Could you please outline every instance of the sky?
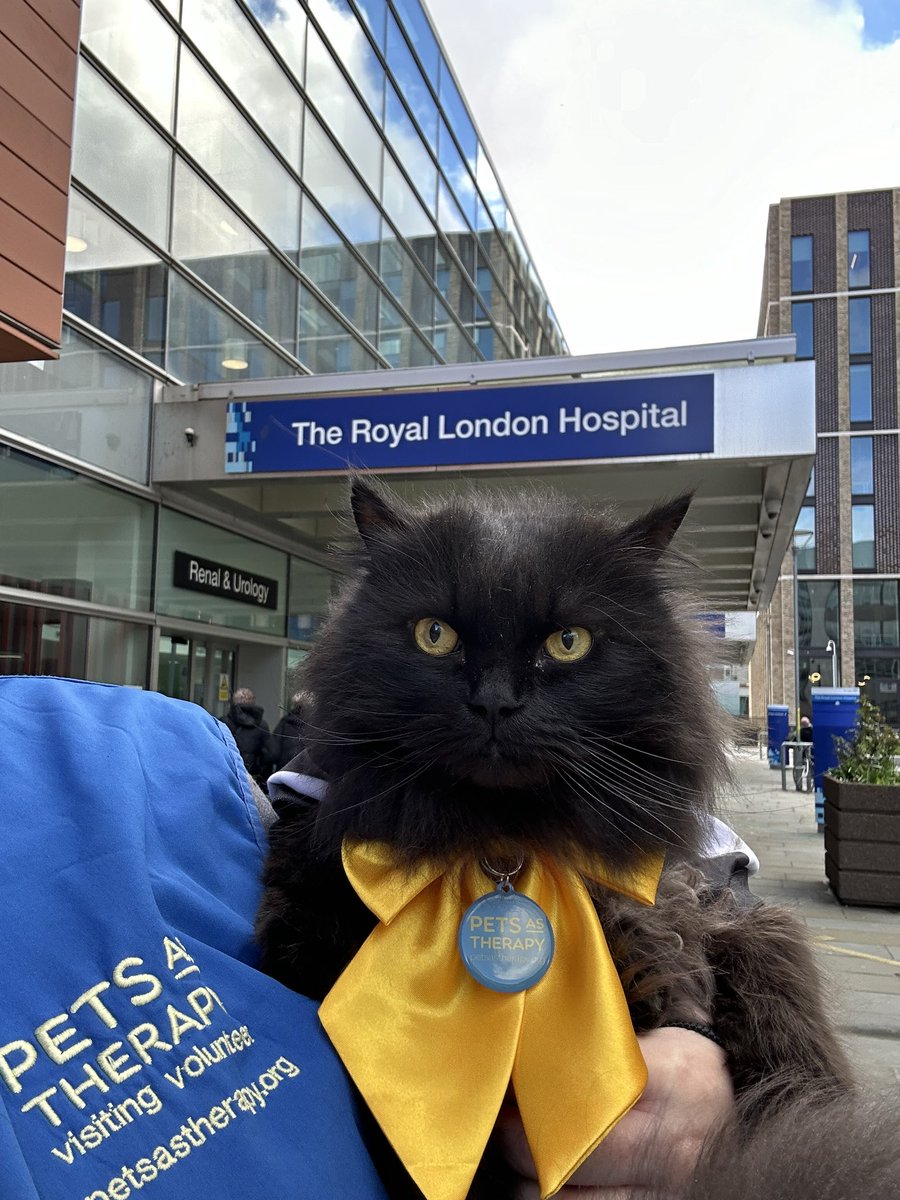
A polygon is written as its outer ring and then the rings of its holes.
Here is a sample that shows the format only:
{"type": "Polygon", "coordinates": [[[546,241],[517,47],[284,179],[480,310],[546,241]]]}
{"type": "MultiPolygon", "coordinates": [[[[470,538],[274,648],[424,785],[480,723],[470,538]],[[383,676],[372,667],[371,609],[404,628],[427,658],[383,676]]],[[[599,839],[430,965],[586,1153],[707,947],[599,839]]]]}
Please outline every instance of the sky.
{"type": "Polygon", "coordinates": [[[756,336],[768,206],[786,197],[900,186],[900,0],[425,0],[528,245],[572,354],[724,341],[756,336]]]}

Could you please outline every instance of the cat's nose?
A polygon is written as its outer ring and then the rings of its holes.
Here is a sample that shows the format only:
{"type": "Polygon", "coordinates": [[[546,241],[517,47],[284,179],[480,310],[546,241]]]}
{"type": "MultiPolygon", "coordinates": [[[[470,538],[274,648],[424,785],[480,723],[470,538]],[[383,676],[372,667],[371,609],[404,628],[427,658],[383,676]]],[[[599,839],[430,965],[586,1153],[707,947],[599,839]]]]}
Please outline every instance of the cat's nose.
{"type": "Polygon", "coordinates": [[[513,701],[506,703],[500,699],[481,702],[469,701],[469,708],[492,724],[507,718],[523,707],[521,703],[513,701]]]}
{"type": "Polygon", "coordinates": [[[508,681],[495,678],[488,680],[482,680],[481,684],[473,691],[468,702],[469,708],[483,718],[493,727],[500,721],[504,720],[523,707],[513,691],[508,681]]]}

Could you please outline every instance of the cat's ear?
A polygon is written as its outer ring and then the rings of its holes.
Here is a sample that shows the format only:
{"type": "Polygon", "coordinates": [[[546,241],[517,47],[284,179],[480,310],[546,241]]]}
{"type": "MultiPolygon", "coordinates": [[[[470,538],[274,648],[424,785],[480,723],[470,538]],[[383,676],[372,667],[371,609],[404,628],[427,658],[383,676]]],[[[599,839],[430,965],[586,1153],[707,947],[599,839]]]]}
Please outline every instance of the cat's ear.
{"type": "Polygon", "coordinates": [[[397,506],[392,506],[381,492],[362,480],[355,479],[351,488],[351,506],[355,522],[360,535],[368,547],[382,540],[384,533],[405,529],[407,522],[397,506]]]}
{"type": "Polygon", "coordinates": [[[652,550],[660,552],[667,548],[684,520],[693,498],[692,491],[672,500],[660,502],[643,515],[629,525],[626,531],[627,540],[633,544],[640,545],[652,550]]]}

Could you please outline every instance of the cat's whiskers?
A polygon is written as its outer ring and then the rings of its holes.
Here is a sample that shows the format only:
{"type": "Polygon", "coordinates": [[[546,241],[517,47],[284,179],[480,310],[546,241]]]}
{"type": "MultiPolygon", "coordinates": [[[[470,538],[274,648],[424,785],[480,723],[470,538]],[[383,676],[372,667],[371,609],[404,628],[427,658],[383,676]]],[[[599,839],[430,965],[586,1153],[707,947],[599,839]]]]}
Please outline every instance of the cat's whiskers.
{"type": "MultiPolygon", "coordinates": [[[[568,768],[571,764],[560,762],[560,775],[567,784],[580,793],[586,801],[589,808],[600,816],[605,818],[607,813],[612,813],[617,818],[621,818],[636,828],[643,832],[643,827],[590,790],[577,779],[571,777],[568,768]]],[[[643,850],[642,846],[624,830],[619,829],[618,832],[630,842],[638,850],[643,850]]]]}

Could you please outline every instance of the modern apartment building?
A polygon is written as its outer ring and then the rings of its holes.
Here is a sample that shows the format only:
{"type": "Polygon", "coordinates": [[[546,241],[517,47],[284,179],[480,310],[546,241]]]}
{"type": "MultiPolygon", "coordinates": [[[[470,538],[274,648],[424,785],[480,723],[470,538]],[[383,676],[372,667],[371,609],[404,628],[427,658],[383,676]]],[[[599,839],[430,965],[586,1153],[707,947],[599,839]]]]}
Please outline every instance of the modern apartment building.
{"type": "Polygon", "coordinates": [[[898,329],[897,282],[900,277],[900,188],[784,200],[770,208],[759,334],[796,333],[798,358],[815,360],[817,448],[815,468],[795,532],[797,593],[796,644],[793,614],[793,563],[788,555],[768,614],[765,638],[761,632],[751,670],[751,713],[763,714],[767,703],[795,704],[794,651],[799,650],[800,705],[807,713],[812,675],[818,674],[821,685],[862,685],[893,723],[899,722],[898,691],[900,680],[900,495],[898,381],[898,329]]]}
{"type": "MultiPolygon", "coordinates": [[[[83,0],[66,243],[62,340],[57,361],[45,330],[39,348],[7,354],[0,368],[0,672],[52,673],[160,689],[220,711],[238,681],[270,697],[308,645],[332,589],[325,558],[268,525],[157,485],[150,476],[152,407],[166,385],[505,360],[562,353],[565,345],[515,218],[430,21],[418,0],[83,0]],[[237,570],[250,582],[244,594],[198,587],[179,570],[184,555],[237,570]]],[[[35,90],[33,136],[0,137],[1,159],[31,173],[43,148],[66,154],[65,79],[48,76],[45,43],[66,40],[54,31],[54,0],[14,1],[0,15],[21,76],[17,91],[35,90]],[[30,40],[7,25],[17,13],[43,36],[30,40]]],[[[65,169],[52,178],[55,213],[65,199],[65,169]]]]}

